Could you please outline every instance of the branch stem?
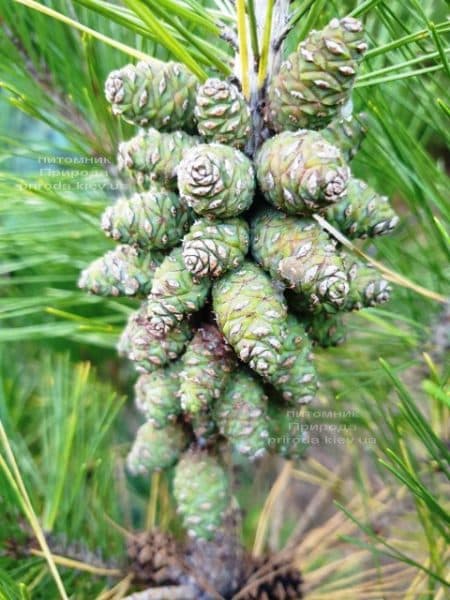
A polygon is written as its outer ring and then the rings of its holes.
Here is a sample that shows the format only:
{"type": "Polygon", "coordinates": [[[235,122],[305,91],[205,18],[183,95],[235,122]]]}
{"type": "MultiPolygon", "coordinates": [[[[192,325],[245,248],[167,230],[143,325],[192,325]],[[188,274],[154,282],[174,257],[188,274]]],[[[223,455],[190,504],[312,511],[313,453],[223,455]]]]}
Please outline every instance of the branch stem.
{"type": "Polygon", "coordinates": [[[239,46],[239,52],[241,72],[240,74],[241,78],[242,90],[245,97],[249,100],[250,94],[249,65],[248,48],[247,38],[246,19],[245,0],[236,0],[237,22],[239,46]]]}

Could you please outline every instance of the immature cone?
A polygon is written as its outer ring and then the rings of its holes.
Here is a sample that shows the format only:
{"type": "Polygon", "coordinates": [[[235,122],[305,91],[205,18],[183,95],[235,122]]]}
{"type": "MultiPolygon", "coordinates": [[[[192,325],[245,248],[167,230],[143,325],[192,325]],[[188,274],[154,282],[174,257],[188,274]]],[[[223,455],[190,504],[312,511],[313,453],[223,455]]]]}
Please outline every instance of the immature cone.
{"type": "Polygon", "coordinates": [[[182,360],[182,370],[180,376],[180,394],[181,405],[184,411],[194,414],[211,407],[214,401],[219,398],[231,372],[235,365],[234,354],[222,335],[214,325],[205,324],[198,329],[194,337],[188,346],[182,360]]]}
{"type": "Polygon", "coordinates": [[[163,255],[157,251],[139,251],[135,248],[125,245],[120,245],[94,261],[81,273],[78,283],[79,287],[97,295],[108,296],[124,296],[145,295],[150,291],[154,272],[163,259],[163,255]]]}
{"type": "Polygon", "coordinates": [[[210,282],[207,278],[196,282],[185,267],[181,248],[174,248],[155,272],[150,296],[148,301],[147,310],[149,321],[149,331],[157,337],[164,337],[182,321],[184,316],[197,311],[205,304],[210,287],[210,282]]]}
{"type": "Polygon", "coordinates": [[[304,41],[299,44],[297,51],[293,53],[283,62],[277,75],[272,79],[268,91],[268,120],[274,131],[295,130],[302,128],[319,129],[326,126],[337,114],[341,106],[348,100],[357,72],[359,63],[368,47],[364,39],[362,22],[350,17],[334,19],[321,31],[312,30],[304,41]]]}
{"type": "Polygon", "coordinates": [[[174,421],[177,416],[181,413],[181,408],[180,401],[178,397],[179,384],[179,376],[181,369],[181,362],[177,361],[164,368],[156,370],[151,373],[145,373],[140,376],[135,385],[135,403],[136,407],[143,415],[146,420],[150,422],[157,428],[163,428],[169,423],[174,421]]]}
{"type": "Polygon", "coordinates": [[[134,577],[135,581],[149,585],[155,586],[176,585],[180,574],[180,570],[177,547],[174,539],[167,533],[155,529],[132,534],[127,539],[127,553],[129,561],[129,568],[134,577]]]}
{"type": "Polygon", "coordinates": [[[346,161],[352,160],[357,153],[367,133],[367,117],[366,113],[360,113],[354,116],[336,118],[325,128],[321,130],[321,135],[330,143],[339,147],[346,161]]]}
{"type": "Polygon", "coordinates": [[[181,322],[178,326],[170,331],[164,339],[158,339],[153,335],[147,316],[147,305],[144,303],[139,310],[131,314],[126,327],[123,332],[118,345],[119,354],[125,355],[134,362],[138,371],[151,372],[170,363],[178,358],[193,335],[190,325],[185,321],[181,322]]]}
{"type": "Polygon", "coordinates": [[[211,144],[201,144],[188,151],[178,170],[178,185],[181,196],[197,214],[213,218],[224,218],[236,216],[248,209],[252,202],[255,184],[253,168],[249,159],[240,151],[222,144],[213,143],[211,144]]]}
{"type": "Polygon", "coordinates": [[[296,132],[284,132],[269,139],[263,144],[256,157],[257,178],[262,191],[269,202],[286,213],[306,215],[323,210],[329,205],[338,201],[345,193],[350,172],[339,149],[328,143],[319,132],[301,130],[296,132]]]}
{"type": "Polygon", "coordinates": [[[186,433],[182,427],[176,424],[171,424],[162,429],[157,429],[149,422],[145,422],[138,430],[135,441],[127,458],[127,468],[132,475],[138,475],[161,470],[171,467],[178,459],[180,455],[189,443],[189,439],[186,433]]]}
{"type": "Polygon", "coordinates": [[[179,243],[188,229],[191,221],[191,216],[190,212],[175,193],[164,190],[153,190],[135,194],[130,198],[121,198],[113,205],[107,208],[103,214],[101,224],[103,229],[108,236],[123,243],[136,244],[145,248],[166,249],[179,243]]]}
{"type": "Polygon", "coordinates": [[[347,276],[342,259],[336,252],[334,243],[322,229],[313,220],[290,217],[278,211],[267,209],[259,212],[252,221],[251,248],[255,260],[270,273],[273,279],[280,279],[303,297],[305,310],[319,311],[326,310],[335,310],[343,306],[349,290],[347,276]]]}
{"type": "Polygon", "coordinates": [[[391,233],[398,224],[399,218],[395,213],[390,205],[388,198],[380,195],[365,182],[357,179],[350,178],[345,196],[337,203],[329,208],[325,216],[327,220],[349,238],[357,238],[374,237],[391,233]]]}
{"type": "Polygon", "coordinates": [[[345,306],[346,310],[358,310],[364,307],[375,306],[387,302],[390,298],[391,288],[388,282],[380,274],[375,268],[349,255],[343,256],[345,266],[347,270],[350,283],[350,291],[345,306]]]}
{"type": "Polygon", "coordinates": [[[199,87],[196,103],[195,113],[198,131],[208,142],[212,141],[242,149],[248,140],[251,129],[251,113],[243,95],[236,86],[228,82],[212,77],[199,87]]]}
{"type": "Polygon", "coordinates": [[[175,468],[174,487],[174,494],[179,512],[183,518],[183,522],[190,536],[207,540],[211,540],[224,521],[231,502],[230,482],[226,473],[216,459],[205,452],[195,451],[190,451],[185,453],[175,468]]]}
{"type": "Polygon", "coordinates": [[[321,313],[323,314],[315,315],[303,316],[306,330],[313,343],[323,348],[326,348],[340,345],[345,341],[346,335],[346,328],[343,322],[340,314],[331,314],[321,313]]]}
{"type": "Polygon", "coordinates": [[[242,361],[248,363],[250,367],[265,378],[275,370],[278,360],[278,356],[286,330],[285,324],[286,312],[286,306],[283,298],[270,279],[257,265],[247,261],[236,270],[228,273],[213,285],[213,306],[219,327],[242,361]]]}
{"type": "Polygon", "coordinates": [[[181,131],[177,131],[169,133],[161,133],[155,129],[141,130],[138,135],[127,141],[120,143],[118,153],[118,169],[127,173],[130,178],[140,187],[149,188],[154,182],[172,190],[177,190],[177,169],[187,150],[199,143],[199,138],[191,136],[181,131]]]}
{"type": "Polygon", "coordinates": [[[268,433],[267,406],[267,399],[262,386],[252,375],[243,370],[233,373],[220,400],[216,405],[214,412],[214,417],[220,431],[228,440],[236,451],[252,459],[258,458],[266,453],[268,433]]]}
{"type": "Polygon", "coordinates": [[[198,82],[197,78],[182,64],[171,62],[149,62],[141,61],[135,66],[130,64],[118,70],[112,71],[105,82],[105,91],[106,99],[111,103],[113,114],[119,115],[126,121],[143,127],[148,126],[163,131],[171,131],[182,129],[193,131],[195,127],[194,111],[198,82]]]}
{"type": "Polygon", "coordinates": [[[308,404],[314,399],[318,386],[316,371],[312,359],[312,350],[310,341],[301,322],[291,314],[287,316],[287,334],[280,351],[279,363],[276,370],[270,378],[271,383],[280,391],[284,399],[291,404],[308,404]]]}
{"type": "Polygon", "coordinates": [[[304,420],[299,409],[295,410],[290,409],[278,403],[271,403],[269,407],[269,418],[270,428],[269,447],[272,452],[289,460],[294,460],[300,458],[304,455],[307,448],[308,440],[307,434],[303,429],[303,424],[304,420]]]}
{"type": "Polygon", "coordinates": [[[229,270],[238,267],[243,261],[248,251],[249,241],[249,232],[247,223],[243,219],[235,218],[222,221],[212,222],[206,219],[201,219],[195,222],[183,241],[183,256],[185,265],[195,278],[210,277],[219,277],[229,270]]]}
{"type": "MultiPolygon", "coordinates": [[[[210,540],[191,538],[184,550],[183,561],[188,567],[191,575],[198,583],[198,587],[204,591],[206,582],[210,588],[225,598],[232,598],[241,584],[245,571],[245,559],[244,550],[240,538],[240,516],[237,510],[230,510],[225,516],[222,526],[214,532],[214,537],[210,540]]],[[[207,598],[199,592],[197,597],[206,599],[212,597],[206,594],[207,598]]]]}

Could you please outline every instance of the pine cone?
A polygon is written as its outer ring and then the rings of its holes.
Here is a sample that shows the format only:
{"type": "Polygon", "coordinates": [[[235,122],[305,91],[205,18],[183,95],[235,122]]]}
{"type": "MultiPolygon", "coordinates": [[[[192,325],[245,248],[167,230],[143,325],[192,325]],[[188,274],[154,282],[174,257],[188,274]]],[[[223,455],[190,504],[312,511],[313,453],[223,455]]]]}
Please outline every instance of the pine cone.
{"type": "Polygon", "coordinates": [[[130,536],[127,540],[127,553],[129,561],[129,568],[136,582],[142,583],[152,586],[156,586],[177,585],[180,574],[180,567],[178,563],[178,553],[176,544],[174,538],[167,533],[155,529],[148,531],[140,532],[130,536]]]}
{"type": "Polygon", "coordinates": [[[113,114],[119,115],[127,122],[141,126],[149,126],[162,131],[172,131],[180,129],[191,131],[195,129],[194,111],[198,82],[197,78],[187,70],[184,65],[172,62],[150,62],[140,61],[136,66],[129,64],[119,70],[111,72],[106,81],[105,88],[106,99],[111,103],[113,114]]]}
{"type": "Polygon", "coordinates": [[[131,296],[148,294],[150,290],[154,272],[163,259],[163,255],[156,251],[139,251],[131,246],[121,245],[112,250],[107,252],[104,256],[93,261],[81,274],[78,282],[78,286],[89,291],[94,294],[105,296],[131,296]]]}
{"type": "Polygon", "coordinates": [[[226,338],[243,362],[249,363],[250,367],[261,375],[266,377],[274,370],[277,364],[282,341],[286,334],[285,326],[286,306],[281,293],[277,290],[268,276],[254,264],[246,261],[236,270],[228,273],[213,285],[213,306],[219,327],[226,338]]]}
{"type": "Polygon", "coordinates": [[[242,369],[233,373],[220,400],[215,407],[214,418],[218,425],[220,431],[229,441],[236,451],[252,459],[258,458],[266,453],[268,433],[267,408],[267,400],[262,385],[251,375],[242,369]]]}
{"type": "Polygon", "coordinates": [[[327,220],[349,238],[358,238],[373,237],[391,233],[399,223],[399,218],[392,209],[386,196],[380,196],[367,184],[359,179],[350,178],[345,196],[339,202],[328,208],[326,215],[327,220]]]}
{"type": "Polygon", "coordinates": [[[132,313],[129,318],[128,323],[122,334],[118,346],[118,352],[136,363],[137,370],[151,372],[170,363],[177,358],[183,352],[186,345],[193,335],[190,325],[185,321],[181,322],[176,328],[172,329],[164,339],[158,339],[152,333],[147,316],[147,306],[145,302],[138,311],[132,313]]]}
{"type": "Polygon", "coordinates": [[[304,310],[318,312],[325,310],[335,310],[342,307],[349,290],[346,271],[342,259],[336,252],[334,243],[322,229],[312,220],[290,217],[278,211],[267,209],[259,212],[252,221],[251,230],[251,247],[254,258],[264,269],[268,270],[274,279],[279,279],[286,283],[304,299],[304,310]]]}
{"type": "Polygon", "coordinates": [[[335,119],[324,129],[321,130],[321,135],[331,144],[339,147],[346,161],[352,160],[357,153],[367,133],[367,117],[366,113],[359,113],[356,117],[352,115],[335,119]]]}
{"type": "Polygon", "coordinates": [[[136,244],[145,248],[151,248],[160,249],[169,248],[177,244],[182,240],[184,233],[188,230],[191,220],[190,210],[182,203],[177,195],[166,190],[153,190],[135,194],[130,198],[121,198],[113,205],[107,208],[103,214],[101,223],[103,229],[108,236],[123,243],[136,244]]]}
{"type": "Polygon", "coordinates": [[[174,493],[179,512],[183,519],[184,524],[190,536],[207,540],[212,540],[216,531],[223,524],[231,499],[230,483],[227,475],[216,459],[204,452],[196,451],[190,451],[185,453],[175,468],[174,484],[174,493]]]}
{"type": "Polygon", "coordinates": [[[180,395],[181,405],[184,411],[189,413],[194,414],[211,407],[214,400],[219,398],[228,379],[230,373],[235,366],[234,354],[221,334],[214,325],[205,324],[198,329],[194,337],[188,346],[182,360],[183,366],[180,376],[180,395]]]}
{"type": "Polygon", "coordinates": [[[176,463],[181,453],[187,446],[189,442],[189,438],[184,429],[179,424],[169,424],[165,428],[159,429],[155,428],[150,422],[146,422],[138,429],[135,440],[127,458],[127,468],[132,475],[140,475],[155,471],[159,471],[170,467],[176,463]]]}
{"type": "MultiPolygon", "coordinates": [[[[187,565],[198,588],[206,591],[206,596],[210,598],[203,584],[207,583],[209,587],[225,598],[231,598],[241,585],[245,572],[245,557],[244,550],[240,542],[240,517],[234,509],[226,512],[222,526],[215,533],[211,541],[203,539],[191,538],[188,543],[183,556],[184,561],[187,565]]],[[[198,598],[203,597],[199,592],[198,598]]]]}
{"type": "Polygon", "coordinates": [[[263,144],[256,157],[256,168],[259,185],[267,200],[277,208],[289,214],[297,214],[306,215],[323,210],[329,205],[338,201],[345,193],[350,173],[338,148],[328,143],[319,132],[301,130],[294,133],[284,132],[269,139],[263,144]]]}
{"type": "Polygon", "coordinates": [[[143,415],[147,421],[151,422],[155,428],[163,428],[169,423],[174,421],[177,416],[181,413],[181,405],[178,397],[179,383],[179,376],[181,369],[181,362],[178,361],[163,369],[159,369],[151,373],[142,374],[137,381],[135,385],[135,403],[136,407],[143,415]]]}
{"type": "Polygon", "coordinates": [[[311,345],[302,323],[292,315],[287,316],[287,336],[284,341],[280,352],[279,363],[276,370],[270,378],[271,383],[281,392],[284,399],[292,404],[308,404],[314,399],[318,386],[316,370],[312,361],[312,350],[311,345]]]}
{"type": "Polygon", "coordinates": [[[303,420],[297,415],[297,411],[277,403],[272,402],[269,406],[269,420],[270,428],[269,447],[272,452],[289,460],[296,460],[304,456],[307,446],[308,440],[307,435],[303,432],[302,427],[303,420]]]}
{"type": "Polygon", "coordinates": [[[177,191],[177,172],[179,164],[182,160],[187,150],[199,143],[199,138],[191,136],[181,131],[177,131],[169,133],[161,133],[155,129],[143,130],[136,136],[126,142],[122,142],[119,146],[118,155],[118,170],[124,172],[139,186],[147,189],[155,182],[171,190],[177,191]]]}
{"type": "Polygon", "coordinates": [[[207,278],[196,282],[185,267],[181,248],[175,248],[164,260],[155,272],[150,296],[147,307],[147,312],[149,320],[149,331],[156,337],[164,337],[183,320],[184,316],[200,309],[206,301],[210,286],[210,282],[207,278]]]}
{"type": "Polygon", "coordinates": [[[213,78],[208,80],[198,89],[197,101],[195,113],[199,133],[209,142],[215,142],[241,149],[245,146],[251,131],[251,117],[250,110],[242,94],[235,85],[219,79],[213,78]]]}
{"type": "Polygon", "coordinates": [[[361,22],[351,17],[346,17],[340,20],[334,18],[326,28],[320,31],[313,30],[304,41],[300,43],[298,49],[283,62],[277,75],[272,79],[268,91],[268,119],[273,129],[278,132],[285,130],[296,130],[301,128],[318,129],[326,126],[337,114],[341,106],[348,100],[357,72],[359,63],[368,47],[363,37],[363,27],[361,22]]]}
{"type": "Polygon", "coordinates": [[[391,288],[389,284],[379,273],[375,268],[368,264],[366,264],[347,254],[343,256],[350,283],[350,291],[345,306],[345,310],[358,310],[364,307],[375,306],[386,302],[390,299],[391,288]]]}
{"type": "Polygon", "coordinates": [[[249,232],[247,223],[243,219],[236,218],[218,222],[212,222],[206,219],[197,220],[183,240],[183,256],[185,265],[195,278],[210,277],[219,277],[229,270],[238,267],[243,261],[248,251],[249,241],[249,232]]]}
{"type": "Polygon", "coordinates": [[[346,328],[339,314],[331,314],[321,313],[323,314],[308,316],[303,316],[308,334],[315,344],[323,348],[326,348],[340,345],[345,341],[346,335],[346,328]]]}
{"type": "Polygon", "coordinates": [[[215,143],[213,144],[201,144],[192,148],[186,154],[178,170],[178,185],[181,196],[197,214],[207,216],[211,218],[224,218],[236,216],[248,209],[252,202],[255,184],[253,167],[249,159],[241,152],[229,146],[215,143]]]}
{"type": "Polygon", "coordinates": [[[243,587],[247,590],[244,594],[240,595],[240,600],[299,600],[303,598],[302,587],[303,580],[300,571],[293,565],[291,561],[282,558],[268,556],[263,558],[249,559],[247,570],[247,580],[243,587]]]}

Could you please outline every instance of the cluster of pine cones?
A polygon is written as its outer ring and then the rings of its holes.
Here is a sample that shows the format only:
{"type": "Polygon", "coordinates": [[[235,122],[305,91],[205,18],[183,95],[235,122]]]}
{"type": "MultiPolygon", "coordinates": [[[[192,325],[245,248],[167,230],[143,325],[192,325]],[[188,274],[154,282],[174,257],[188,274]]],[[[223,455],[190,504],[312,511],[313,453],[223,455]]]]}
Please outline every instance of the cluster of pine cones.
{"type": "Polygon", "coordinates": [[[114,114],[140,127],[137,136],[119,145],[118,166],[134,192],[106,209],[101,221],[104,232],[121,244],[84,270],[78,285],[96,294],[146,297],[139,310],[132,314],[119,343],[120,352],[134,362],[140,374],[136,384],[136,406],[145,418],[127,460],[129,472],[136,475],[175,466],[174,495],[186,529],[194,538],[209,540],[217,533],[233,501],[229,478],[219,456],[218,447],[225,442],[251,460],[270,450],[288,457],[295,457],[296,445],[291,443],[286,408],[313,401],[318,384],[313,362],[312,345],[331,346],[344,339],[340,314],[388,301],[389,284],[372,268],[345,253],[312,216],[318,213],[350,239],[390,233],[399,221],[385,197],[379,195],[364,182],[353,178],[348,165],[362,142],[366,129],[366,116],[346,114],[358,66],[367,47],[361,22],[353,18],[333,19],[322,31],[313,31],[282,64],[277,74],[268,82],[264,105],[251,109],[236,83],[212,78],[201,84],[181,63],[140,62],[110,73],[106,83],[106,96],[114,114]],[[255,109],[264,115],[263,144],[251,152],[255,109]]]}

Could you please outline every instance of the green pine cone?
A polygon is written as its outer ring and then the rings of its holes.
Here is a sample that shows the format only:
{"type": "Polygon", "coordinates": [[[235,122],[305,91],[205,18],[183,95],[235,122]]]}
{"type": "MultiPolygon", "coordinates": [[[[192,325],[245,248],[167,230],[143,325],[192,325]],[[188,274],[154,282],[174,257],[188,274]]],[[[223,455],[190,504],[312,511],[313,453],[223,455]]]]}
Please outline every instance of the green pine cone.
{"type": "Polygon", "coordinates": [[[343,258],[350,282],[350,289],[345,306],[345,310],[358,310],[362,308],[374,306],[385,303],[390,299],[391,288],[389,284],[374,267],[357,259],[352,256],[345,254],[343,258]]]}
{"type": "Polygon", "coordinates": [[[346,328],[343,322],[340,314],[325,314],[303,316],[302,318],[309,336],[315,344],[323,348],[327,348],[337,346],[343,343],[346,338],[346,328]]]}
{"type": "Polygon", "coordinates": [[[289,214],[306,215],[323,210],[329,205],[338,201],[345,193],[350,172],[338,148],[328,143],[320,132],[301,130],[296,132],[284,132],[269,139],[262,146],[256,156],[256,169],[259,185],[267,200],[276,207],[289,214]]]}
{"type": "Polygon", "coordinates": [[[367,117],[366,113],[359,113],[356,117],[352,115],[348,117],[341,117],[333,120],[326,128],[321,130],[321,135],[331,144],[339,147],[346,161],[352,160],[358,151],[367,133],[367,117]]]}
{"type": "Polygon", "coordinates": [[[249,248],[249,232],[247,223],[243,219],[235,218],[222,221],[212,222],[206,219],[197,220],[183,240],[183,256],[185,265],[195,278],[208,277],[212,278],[219,277],[229,270],[237,267],[243,262],[249,248]]]}
{"type": "Polygon", "coordinates": [[[256,261],[276,279],[283,281],[304,298],[304,309],[316,312],[324,310],[337,310],[343,306],[349,290],[346,271],[342,259],[336,252],[334,243],[322,229],[313,220],[291,217],[273,209],[261,210],[253,219],[251,226],[251,250],[256,261]]]}
{"type": "Polygon", "coordinates": [[[186,345],[193,335],[190,325],[185,321],[181,322],[178,326],[170,331],[164,339],[157,339],[150,330],[150,324],[147,317],[147,306],[145,302],[139,310],[131,314],[126,327],[123,332],[118,345],[118,350],[121,355],[127,356],[130,360],[135,362],[138,371],[152,372],[159,368],[164,366],[177,359],[184,350],[186,345]]]}
{"type": "Polygon", "coordinates": [[[150,296],[148,301],[147,312],[149,320],[149,330],[156,337],[164,337],[183,320],[184,316],[197,311],[205,304],[211,286],[209,279],[203,279],[196,282],[185,267],[181,247],[172,250],[155,272],[150,296]]]}
{"type": "Polygon", "coordinates": [[[251,117],[250,110],[242,94],[234,84],[212,77],[199,87],[196,103],[195,114],[199,133],[209,142],[216,142],[242,149],[247,142],[251,131],[251,117]]]}
{"type": "Polygon", "coordinates": [[[393,210],[386,196],[381,196],[362,180],[351,178],[348,184],[346,195],[337,203],[329,208],[325,216],[327,220],[349,238],[358,238],[373,237],[391,233],[398,224],[399,218],[393,210]]]}
{"type": "Polygon", "coordinates": [[[177,361],[164,368],[159,369],[151,373],[143,373],[138,379],[135,385],[135,404],[138,411],[142,413],[146,420],[152,423],[155,428],[163,428],[176,418],[181,412],[181,405],[178,397],[179,383],[179,376],[181,369],[181,362],[177,361]]]}
{"type": "Polygon", "coordinates": [[[232,375],[219,402],[217,402],[214,412],[214,418],[218,425],[220,431],[237,451],[251,459],[255,459],[265,454],[268,440],[267,399],[262,386],[252,375],[242,369],[232,375]]]}
{"type": "Polygon", "coordinates": [[[341,106],[349,99],[359,64],[367,47],[363,34],[362,22],[350,17],[339,19],[334,19],[321,31],[312,30],[308,36],[288,58],[282,63],[278,73],[269,85],[268,94],[268,119],[273,129],[278,132],[286,130],[297,130],[301,128],[318,129],[326,126],[337,114],[341,106]]]}
{"type": "Polygon", "coordinates": [[[199,143],[199,138],[187,134],[181,131],[177,131],[169,133],[161,133],[155,129],[141,130],[138,135],[127,141],[120,143],[118,153],[118,170],[124,172],[139,186],[147,190],[154,182],[172,190],[177,191],[177,169],[187,150],[199,143]]]}
{"type": "Polygon", "coordinates": [[[286,331],[285,323],[286,315],[286,306],[281,293],[275,286],[267,275],[255,264],[245,261],[238,269],[227,273],[224,277],[213,284],[213,307],[220,330],[243,362],[249,363],[250,367],[264,377],[268,377],[275,369],[278,361],[278,356],[286,331]]]}
{"type": "Polygon", "coordinates": [[[140,475],[155,471],[159,471],[170,467],[175,464],[181,454],[189,442],[189,438],[184,429],[180,426],[176,424],[171,424],[162,429],[157,429],[149,422],[145,422],[138,430],[135,440],[127,458],[127,468],[132,475],[140,475]]]}
{"type": "Polygon", "coordinates": [[[269,406],[269,418],[270,428],[269,447],[272,452],[289,460],[294,460],[304,456],[307,446],[308,439],[306,432],[302,430],[303,420],[300,416],[298,410],[289,409],[282,405],[272,402],[269,406]]]}
{"type": "Polygon", "coordinates": [[[178,170],[178,185],[181,196],[197,214],[211,218],[224,218],[236,216],[248,209],[252,203],[255,184],[252,163],[243,153],[229,146],[214,143],[212,144],[201,144],[192,148],[186,154],[178,170]]]}
{"type": "Polygon", "coordinates": [[[218,528],[223,524],[231,502],[231,496],[230,483],[227,474],[215,458],[205,452],[195,451],[190,451],[185,453],[176,467],[173,485],[175,499],[184,524],[190,536],[209,540],[213,538],[218,528]]]}
{"type": "Polygon", "coordinates": [[[146,192],[136,193],[130,198],[121,198],[113,205],[107,208],[103,214],[101,222],[102,228],[108,236],[123,243],[134,244],[147,248],[163,249],[172,247],[181,241],[191,222],[191,212],[174,192],[153,189],[146,192]]]}
{"type": "Polygon", "coordinates": [[[154,272],[163,259],[163,255],[157,251],[140,251],[133,247],[125,245],[120,245],[94,261],[82,271],[77,286],[94,294],[105,296],[131,296],[148,294],[150,290],[154,272]]]}
{"type": "Polygon", "coordinates": [[[231,372],[235,365],[235,357],[230,347],[222,335],[214,325],[205,324],[198,329],[194,337],[188,346],[182,360],[183,366],[180,376],[180,395],[181,405],[184,411],[194,414],[211,407],[214,401],[219,398],[231,372]]]}
{"type": "Polygon", "coordinates": [[[311,344],[301,322],[291,314],[287,316],[287,336],[283,342],[277,369],[269,379],[276,389],[280,391],[284,399],[291,404],[308,404],[314,399],[318,386],[317,376],[313,361],[311,344]]]}
{"type": "Polygon", "coordinates": [[[189,72],[185,66],[179,63],[171,62],[149,62],[141,61],[135,66],[130,64],[118,70],[112,71],[105,82],[105,93],[107,101],[111,103],[113,114],[121,116],[125,121],[144,127],[152,127],[161,131],[172,131],[183,129],[190,131],[195,131],[195,123],[194,112],[198,83],[196,76],[189,72]]]}

